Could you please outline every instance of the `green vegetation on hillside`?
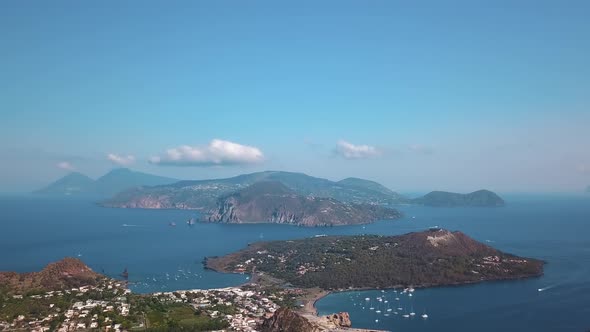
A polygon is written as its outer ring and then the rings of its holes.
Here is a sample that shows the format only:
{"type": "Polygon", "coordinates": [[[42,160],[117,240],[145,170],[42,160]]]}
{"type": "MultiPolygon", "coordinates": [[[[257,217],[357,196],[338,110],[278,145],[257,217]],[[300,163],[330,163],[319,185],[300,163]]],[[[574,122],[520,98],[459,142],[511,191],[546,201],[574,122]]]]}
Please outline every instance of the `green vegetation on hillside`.
{"type": "Polygon", "coordinates": [[[398,236],[378,236],[372,235],[323,237],[289,241],[277,241],[256,243],[239,252],[218,258],[211,258],[206,261],[207,266],[217,270],[234,272],[249,271],[255,268],[257,272],[263,272],[301,287],[320,287],[324,289],[368,288],[380,288],[404,285],[424,286],[467,283],[480,281],[528,277],[541,275],[543,263],[537,260],[521,258],[501,252],[471,239],[460,232],[432,231],[398,236]]]}

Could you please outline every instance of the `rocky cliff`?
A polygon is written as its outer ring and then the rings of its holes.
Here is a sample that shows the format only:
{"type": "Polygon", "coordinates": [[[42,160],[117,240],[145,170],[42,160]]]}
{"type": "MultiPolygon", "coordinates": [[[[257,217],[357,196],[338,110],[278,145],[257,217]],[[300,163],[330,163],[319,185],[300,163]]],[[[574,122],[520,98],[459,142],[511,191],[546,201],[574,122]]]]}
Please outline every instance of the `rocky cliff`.
{"type": "Polygon", "coordinates": [[[346,204],[330,198],[307,197],[299,195],[278,181],[267,181],[257,183],[232,194],[220,198],[217,203],[217,208],[211,211],[207,221],[214,222],[239,223],[259,222],[280,223],[307,226],[328,226],[369,223],[377,220],[394,219],[401,215],[397,210],[376,205],[364,204],[346,204]]]}

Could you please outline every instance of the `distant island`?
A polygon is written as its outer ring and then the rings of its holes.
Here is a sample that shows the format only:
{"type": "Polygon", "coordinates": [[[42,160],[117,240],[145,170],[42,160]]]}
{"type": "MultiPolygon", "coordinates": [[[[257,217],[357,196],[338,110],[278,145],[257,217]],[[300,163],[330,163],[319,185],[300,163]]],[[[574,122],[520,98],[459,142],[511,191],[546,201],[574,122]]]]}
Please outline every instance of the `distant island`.
{"type": "Polygon", "coordinates": [[[441,229],[413,233],[397,236],[358,235],[354,236],[322,236],[292,241],[257,242],[240,251],[221,257],[207,257],[204,263],[207,268],[222,272],[244,273],[261,272],[299,287],[319,287],[326,290],[404,287],[423,287],[447,285],[456,285],[486,281],[524,278],[539,276],[543,273],[543,261],[520,257],[502,252],[472,239],[465,234],[441,229]]]}
{"type": "Polygon", "coordinates": [[[415,204],[419,204],[428,206],[443,207],[457,207],[461,206],[474,207],[497,207],[504,206],[505,204],[504,200],[494,192],[487,190],[479,190],[471,193],[464,194],[440,191],[434,191],[429,193],[422,197],[414,199],[411,202],[415,204]]]}
{"type": "Polygon", "coordinates": [[[172,184],[138,188],[125,191],[103,202],[103,206],[125,208],[151,208],[198,209],[206,211],[216,208],[219,198],[245,188],[255,183],[261,182],[276,181],[281,183],[299,195],[316,197],[331,198],[344,203],[369,204],[387,205],[407,202],[406,198],[395,192],[375,182],[356,178],[349,178],[336,182],[299,173],[276,171],[266,171],[240,175],[232,178],[188,181],[180,181],[172,184]]]}
{"type": "Polygon", "coordinates": [[[122,191],[139,187],[160,185],[173,183],[179,180],[135,171],[125,168],[116,168],[95,180],[85,175],[78,172],[72,172],[45,187],[34,192],[35,195],[54,197],[78,197],[101,198],[108,198],[122,191]]]}
{"type": "Polygon", "coordinates": [[[211,211],[207,221],[214,222],[237,223],[268,222],[273,223],[290,224],[302,226],[332,226],[369,223],[377,220],[396,219],[402,216],[397,210],[378,205],[347,203],[343,203],[332,198],[324,198],[305,196],[300,195],[280,182],[276,181],[264,181],[255,183],[243,189],[218,199],[217,208],[211,211]]]}

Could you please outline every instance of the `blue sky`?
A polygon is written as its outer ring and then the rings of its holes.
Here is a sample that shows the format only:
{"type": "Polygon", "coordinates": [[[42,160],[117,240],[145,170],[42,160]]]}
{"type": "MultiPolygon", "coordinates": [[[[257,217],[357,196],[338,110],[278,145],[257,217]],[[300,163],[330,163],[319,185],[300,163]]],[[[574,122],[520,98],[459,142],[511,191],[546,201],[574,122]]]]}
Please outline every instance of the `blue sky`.
{"type": "Polygon", "coordinates": [[[95,177],[117,165],[110,158],[134,169],[186,179],[221,177],[268,169],[298,171],[332,179],[354,176],[373,179],[399,191],[453,190],[466,191],[484,188],[501,191],[581,191],[590,181],[590,5],[588,1],[317,1],[153,1],[49,2],[1,1],[0,6],[0,154],[0,192],[31,190],[67,173],[69,167],[95,177]]]}

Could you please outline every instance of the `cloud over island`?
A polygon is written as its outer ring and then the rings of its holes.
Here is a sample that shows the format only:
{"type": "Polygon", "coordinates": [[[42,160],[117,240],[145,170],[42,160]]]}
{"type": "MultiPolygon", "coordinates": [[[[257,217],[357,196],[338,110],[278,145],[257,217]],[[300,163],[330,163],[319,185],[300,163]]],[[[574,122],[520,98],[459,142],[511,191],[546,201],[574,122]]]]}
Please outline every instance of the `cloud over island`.
{"type": "Polygon", "coordinates": [[[128,166],[134,163],[136,159],[135,156],[131,155],[119,155],[112,153],[107,154],[107,159],[112,162],[118,165],[123,166],[128,166]]]}
{"type": "Polygon", "coordinates": [[[340,156],[346,159],[366,159],[381,156],[382,152],[374,146],[362,144],[360,145],[356,145],[346,141],[339,140],[335,149],[335,153],[340,156]]]}
{"type": "Polygon", "coordinates": [[[212,166],[235,165],[261,163],[264,159],[264,155],[259,148],[240,144],[229,141],[218,139],[213,139],[208,145],[202,146],[194,146],[184,145],[174,148],[169,149],[162,153],[149,159],[150,163],[158,165],[171,166],[212,166]]]}

